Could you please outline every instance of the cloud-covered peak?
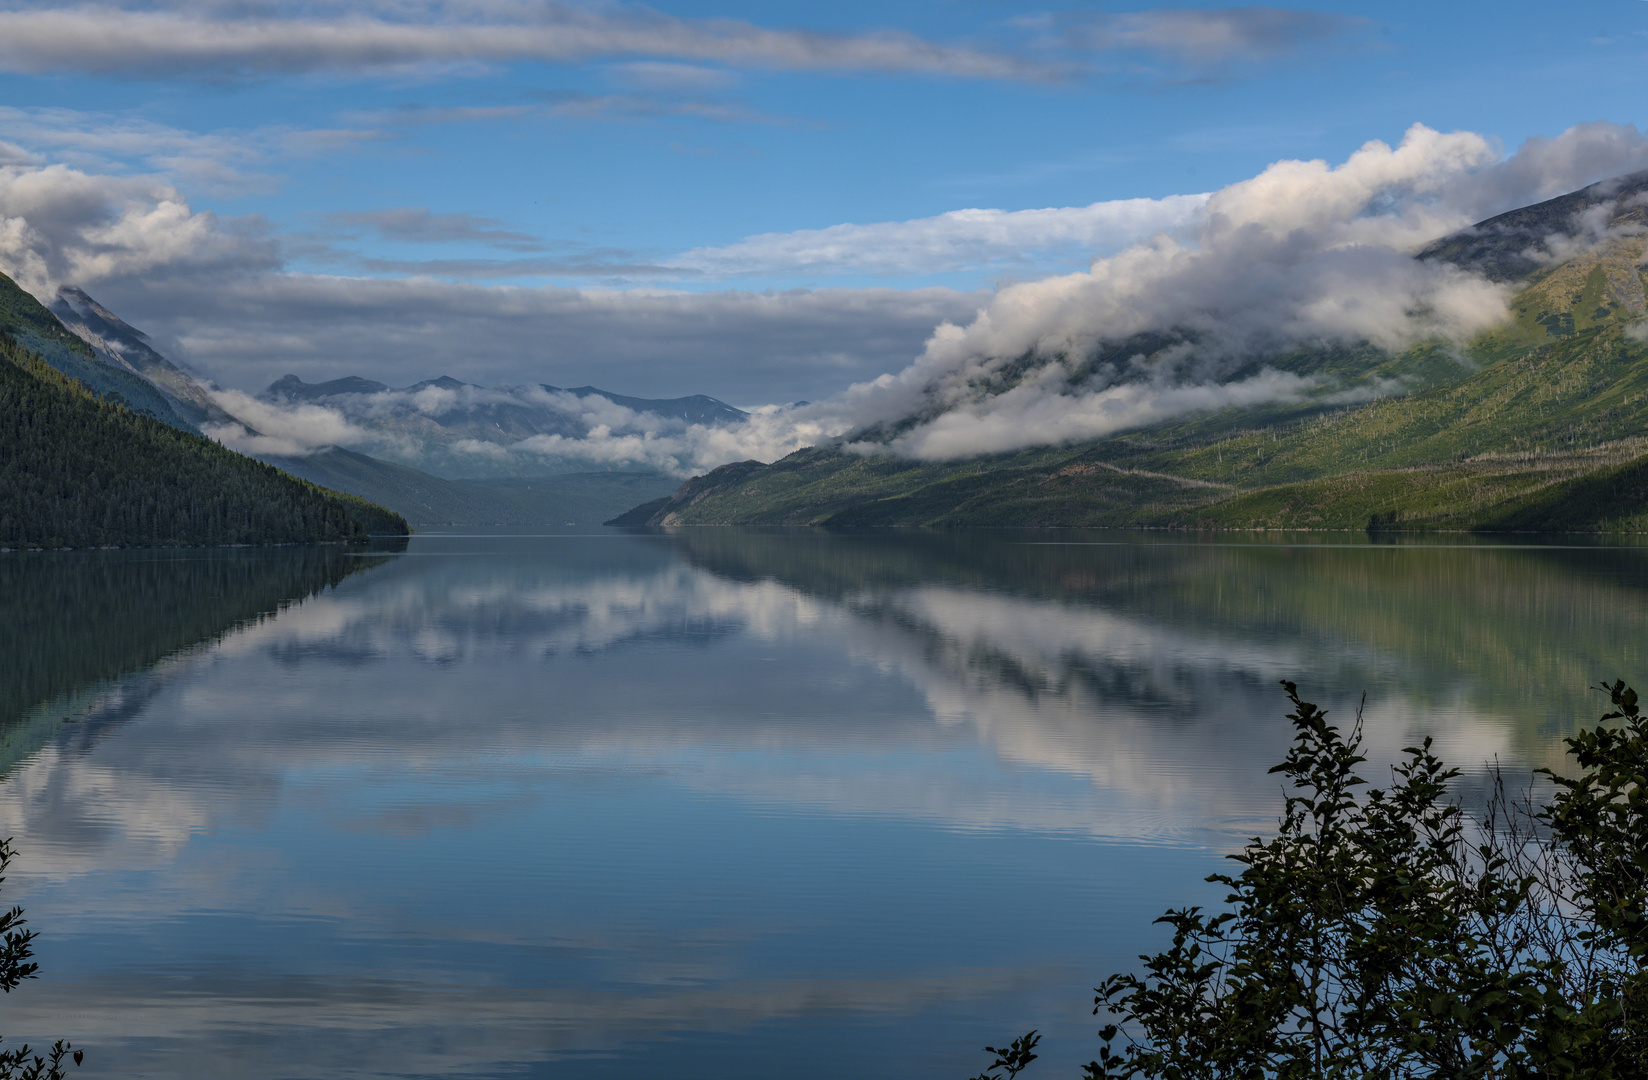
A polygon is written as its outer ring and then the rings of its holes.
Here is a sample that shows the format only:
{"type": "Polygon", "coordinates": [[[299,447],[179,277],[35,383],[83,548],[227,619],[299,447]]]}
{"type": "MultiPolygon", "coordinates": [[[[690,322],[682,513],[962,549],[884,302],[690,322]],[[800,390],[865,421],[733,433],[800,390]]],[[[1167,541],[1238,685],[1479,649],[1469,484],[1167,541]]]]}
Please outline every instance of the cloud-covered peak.
{"type": "Polygon", "coordinates": [[[1394,351],[1431,337],[1463,341],[1507,318],[1510,288],[1455,265],[1413,258],[1424,243],[1469,224],[1503,201],[1594,181],[1596,171],[1625,172],[1648,157],[1648,141],[1633,128],[1589,124],[1503,160],[1490,140],[1471,132],[1442,133],[1416,123],[1396,146],[1371,140],[1340,164],[1287,159],[1211,195],[1182,237],[1162,236],[1094,263],[1087,271],[1003,287],[971,323],[939,327],[921,357],[903,372],[854,387],[847,396],[853,417],[867,426],[928,416],[898,436],[888,448],[920,458],[941,459],[1093,438],[1195,411],[1300,398],[1321,382],[1267,370],[1230,379],[1255,359],[1305,345],[1370,343],[1394,351]],[[1094,365],[1097,350],[1151,333],[1178,343],[1149,359],[1144,355],[1094,365]],[[1029,360],[1032,372],[1002,384],[1001,372],[1029,360]]]}

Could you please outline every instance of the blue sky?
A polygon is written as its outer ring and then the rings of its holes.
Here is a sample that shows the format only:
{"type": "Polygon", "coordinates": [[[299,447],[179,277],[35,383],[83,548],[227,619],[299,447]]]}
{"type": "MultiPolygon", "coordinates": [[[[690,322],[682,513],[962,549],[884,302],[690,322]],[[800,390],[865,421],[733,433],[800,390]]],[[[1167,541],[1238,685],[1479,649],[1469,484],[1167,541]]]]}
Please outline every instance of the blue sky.
{"type": "Polygon", "coordinates": [[[252,389],[289,370],[313,379],[356,373],[404,384],[447,371],[480,382],[588,382],[643,396],[705,392],[745,405],[824,396],[914,360],[937,322],[966,322],[1001,283],[1076,271],[1194,213],[1197,196],[1244,180],[1287,158],[1341,162],[1371,139],[1397,144],[1411,124],[1480,133],[1505,152],[1587,122],[1639,125],[1648,82],[1648,3],[1418,3],[1165,7],[1105,2],[1054,8],[1002,2],[544,4],[509,0],[312,3],[183,2],[0,6],[0,159],[13,191],[0,199],[0,267],[41,292],[71,278],[175,354],[226,385],[252,389]]]}

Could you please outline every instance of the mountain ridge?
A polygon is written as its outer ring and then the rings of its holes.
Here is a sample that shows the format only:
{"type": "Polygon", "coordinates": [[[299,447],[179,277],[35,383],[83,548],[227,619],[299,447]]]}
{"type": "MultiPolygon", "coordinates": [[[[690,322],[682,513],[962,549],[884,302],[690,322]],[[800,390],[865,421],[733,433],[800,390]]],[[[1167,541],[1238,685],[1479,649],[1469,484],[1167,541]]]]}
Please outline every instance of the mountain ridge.
{"type": "Polygon", "coordinates": [[[219,406],[196,379],[155,350],[146,336],[100,304],[77,286],[63,285],[47,308],[66,329],[90,345],[96,355],[112,367],[125,370],[154,385],[166,397],[173,410],[190,423],[190,429],[198,432],[203,424],[236,422],[234,418],[219,406]]]}

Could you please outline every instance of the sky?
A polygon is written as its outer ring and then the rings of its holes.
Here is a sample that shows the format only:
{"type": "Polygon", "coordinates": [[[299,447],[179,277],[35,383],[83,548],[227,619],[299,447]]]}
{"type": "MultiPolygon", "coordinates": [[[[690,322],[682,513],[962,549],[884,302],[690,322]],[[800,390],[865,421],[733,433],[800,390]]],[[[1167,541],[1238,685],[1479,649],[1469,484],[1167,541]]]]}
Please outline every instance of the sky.
{"type": "MultiPolygon", "coordinates": [[[[1648,4],[1641,0],[1569,3],[1475,2],[1172,7],[953,0],[767,4],[664,0],[652,5],[511,0],[220,0],[68,4],[0,3],[0,268],[41,296],[75,283],[222,388],[253,392],[288,372],[313,381],[355,374],[402,386],[443,374],[490,386],[546,382],[656,398],[704,392],[743,407],[851,396],[850,387],[905,382],[963,347],[979,355],[1044,339],[999,334],[1007,299],[1118,267],[1164,236],[1209,248],[1208,196],[1288,173],[1278,163],[1320,161],[1336,177],[1375,139],[1398,161],[1417,123],[1452,175],[1475,177],[1468,198],[1430,163],[1369,185],[1349,215],[1403,218],[1394,247],[1632,167],[1641,168],[1648,82],[1648,4]],[[1531,177],[1516,164],[1564,145],[1563,165],[1531,177]]],[[[1203,267],[1241,276],[1235,256],[1203,267]]]]}

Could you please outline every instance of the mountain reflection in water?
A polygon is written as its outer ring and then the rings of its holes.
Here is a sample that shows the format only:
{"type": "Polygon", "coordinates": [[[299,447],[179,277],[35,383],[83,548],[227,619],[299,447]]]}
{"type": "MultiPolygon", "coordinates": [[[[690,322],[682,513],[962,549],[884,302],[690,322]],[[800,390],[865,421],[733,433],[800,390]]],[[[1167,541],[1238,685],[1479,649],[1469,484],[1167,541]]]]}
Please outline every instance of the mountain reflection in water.
{"type": "Polygon", "coordinates": [[[1648,600],[1642,547],[1199,542],[1145,536],[1011,531],[859,534],[693,529],[670,533],[413,537],[404,554],[289,551],[176,554],[183,570],[123,552],[0,557],[13,631],[2,700],[20,761],[0,789],[0,825],[23,852],[6,890],[41,932],[42,978],[8,1000],[7,1039],[71,1037],[119,1076],[242,1075],[959,1076],[977,1072],[982,1043],[1040,1026],[1050,1075],[1093,1056],[1090,986],[1155,940],[1150,920],[1168,906],[1219,899],[1201,880],[1225,853],[1272,824],[1280,793],[1267,771],[1287,746],[1279,678],[1349,720],[1364,689],[1373,758],[1384,761],[1427,733],[1459,765],[1550,763],[1561,733],[1599,709],[1586,684],[1639,674],[1648,600]]]}

